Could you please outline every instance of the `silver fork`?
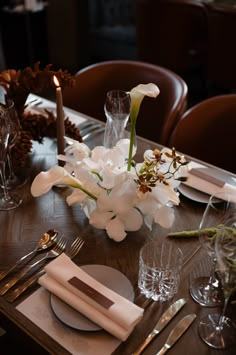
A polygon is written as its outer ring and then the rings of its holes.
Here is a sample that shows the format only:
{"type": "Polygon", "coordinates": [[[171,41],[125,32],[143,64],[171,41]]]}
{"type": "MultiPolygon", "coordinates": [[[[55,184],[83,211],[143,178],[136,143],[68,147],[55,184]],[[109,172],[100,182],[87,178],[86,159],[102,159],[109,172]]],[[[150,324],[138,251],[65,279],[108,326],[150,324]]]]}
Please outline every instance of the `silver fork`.
{"type": "Polygon", "coordinates": [[[23,269],[0,289],[0,295],[3,295],[13,286],[22,278],[33,268],[39,264],[47,259],[54,258],[58,256],[65,250],[68,238],[64,236],[62,236],[58,238],[58,239],[55,246],[48,252],[47,252],[45,256],[37,261],[33,264],[27,266],[23,269]]]}
{"type": "MultiPolygon", "coordinates": [[[[20,285],[15,289],[7,296],[7,301],[12,302],[18,298],[22,293],[37,281],[39,277],[45,273],[45,269],[40,269],[37,273],[33,275],[22,284],[20,285]]],[[[81,237],[77,237],[66,252],[65,251],[66,255],[72,259],[78,254],[82,247],[84,243],[84,241],[81,237]]]]}

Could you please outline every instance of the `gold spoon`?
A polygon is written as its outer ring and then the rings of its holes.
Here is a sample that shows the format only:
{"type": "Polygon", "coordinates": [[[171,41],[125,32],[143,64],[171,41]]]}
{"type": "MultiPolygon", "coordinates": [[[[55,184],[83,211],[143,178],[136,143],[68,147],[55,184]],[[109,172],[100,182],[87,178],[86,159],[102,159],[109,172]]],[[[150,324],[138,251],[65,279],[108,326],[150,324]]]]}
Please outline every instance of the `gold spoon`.
{"type": "Polygon", "coordinates": [[[11,267],[7,270],[2,272],[0,275],[0,281],[4,278],[12,271],[23,261],[30,256],[31,256],[43,250],[45,250],[52,246],[55,242],[58,235],[58,231],[54,229],[51,229],[49,230],[43,234],[38,242],[37,246],[30,252],[22,257],[11,267]]]}

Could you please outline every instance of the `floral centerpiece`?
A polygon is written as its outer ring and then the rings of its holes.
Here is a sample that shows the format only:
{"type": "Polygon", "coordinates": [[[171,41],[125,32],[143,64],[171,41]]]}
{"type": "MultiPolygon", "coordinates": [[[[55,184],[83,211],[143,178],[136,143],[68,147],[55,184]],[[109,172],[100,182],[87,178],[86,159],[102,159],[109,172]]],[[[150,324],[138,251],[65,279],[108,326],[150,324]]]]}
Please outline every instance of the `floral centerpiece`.
{"type": "Polygon", "coordinates": [[[31,192],[33,196],[37,197],[48,192],[55,185],[67,185],[72,189],[72,193],[66,198],[69,205],[80,204],[89,219],[90,224],[99,229],[105,229],[109,237],[117,241],[123,240],[126,236],[128,231],[138,231],[144,222],[151,230],[153,222],[157,223],[167,228],[172,225],[174,218],[174,212],[170,205],[179,205],[179,196],[175,189],[182,181],[187,180],[184,176],[186,162],[183,156],[178,155],[174,149],[163,148],[161,151],[157,149],[144,151],[144,162],[136,163],[133,159],[133,146],[135,125],[142,99],[145,95],[156,97],[159,93],[158,87],[153,84],[142,85],[142,83],[130,91],[131,102],[130,118],[131,128],[130,139],[123,139],[117,142],[113,148],[109,149],[102,146],[97,146],[91,150],[83,143],[67,138],[69,144],[64,155],[59,155],[59,158],[67,163],[62,167],[58,166],[52,167],[49,171],[39,173],[34,180],[31,187],[31,192]]]}
{"type": "MultiPolygon", "coordinates": [[[[75,83],[75,78],[67,71],[59,70],[53,71],[50,64],[41,69],[38,61],[33,68],[27,67],[21,70],[10,69],[2,71],[0,74],[0,86],[4,89],[5,103],[6,105],[9,101],[13,101],[21,126],[21,130],[19,133],[18,143],[12,148],[13,162],[15,167],[24,166],[26,160],[28,155],[31,150],[33,140],[43,143],[43,137],[56,137],[56,117],[53,112],[46,110],[44,114],[38,114],[29,110],[26,110],[26,102],[30,93],[36,94],[40,94],[45,92],[51,88],[55,89],[55,86],[52,79],[54,75],[57,77],[62,87],[73,87],[75,83]]],[[[67,135],[77,140],[82,141],[79,129],[73,124],[71,122],[68,117],[65,120],[65,130],[67,135]]]]}

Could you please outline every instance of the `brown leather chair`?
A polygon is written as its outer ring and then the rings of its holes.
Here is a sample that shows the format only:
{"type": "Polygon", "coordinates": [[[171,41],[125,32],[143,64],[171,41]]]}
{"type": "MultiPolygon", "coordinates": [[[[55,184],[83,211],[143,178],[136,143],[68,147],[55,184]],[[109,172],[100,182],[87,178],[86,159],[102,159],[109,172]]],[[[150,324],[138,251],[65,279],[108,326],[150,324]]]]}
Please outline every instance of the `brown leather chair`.
{"type": "Polygon", "coordinates": [[[172,133],[167,144],[170,147],[174,147],[179,151],[217,166],[229,171],[236,173],[236,161],[235,157],[236,147],[236,141],[235,137],[236,127],[236,94],[231,94],[227,95],[220,95],[205,100],[186,111],[181,118],[172,133]]]}
{"type": "Polygon", "coordinates": [[[159,143],[165,144],[167,139],[180,116],[186,109],[188,89],[186,83],[178,75],[171,71],[162,67],[142,62],[122,60],[116,60],[97,63],[80,70],[76,75],[76,84],[75,88],[65,88],[63,95],[64,103],[66,106],[96,118],[105,122],[104,104],[107,92],[112,89],[120,89],[128,91],[139,84],[155,83],[160,89],[160,93],[157,99],[145,97],[142,103],[137,121],[136,130],[137,134],[144,137],[159,143]]]}
{"type": "Polygon", "coordinates": [[[213,4],[207,4],[208,16],[208,54],[207,75],[209,91],[210,94],[224,90],[225,92],[236,89],[236,47],[235,43],[236,29],[236,12],[235,1],[234,6],[229,4],[227,5],[213,4]]]}
{"type": "Polygon", "coordinates": [[[206,64],[207,34],[207,12],[203,3],[198,0],[137,0],[136,27],[137,25],[137,45],[139,58],[144,61],[163,66],[172,70],[183,76],[199,68],[204,71],[206,64]]]}

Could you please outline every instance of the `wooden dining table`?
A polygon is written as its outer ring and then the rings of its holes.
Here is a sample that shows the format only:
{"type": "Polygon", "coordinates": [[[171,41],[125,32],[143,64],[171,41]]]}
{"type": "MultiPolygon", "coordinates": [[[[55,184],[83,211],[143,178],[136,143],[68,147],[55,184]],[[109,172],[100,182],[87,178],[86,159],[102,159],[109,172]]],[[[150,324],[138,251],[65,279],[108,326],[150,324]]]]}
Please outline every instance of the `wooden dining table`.
{"type": "MultiPolygon", "coordinates": [[[[50,192],[37,198],[31,195],[30,188],[32,181],[39,172],[44,171],[57,164],[56,140],[51,138],[44,138],[42,145],[35,141],[23,172],[28,179],[26,184],[15,191],[23,197],[23,203],[17,208],[10,211],[0,211],[0,272],[5,270],[15,263],[20,257],[34,249],[41,235],[52,228],[57,229],[61,235],[66,235],[71,243],[77,236],[81,235],[85,242],[83,248],[73,260],[78,265],[104,265],[118,270],[129,279],[134,289],[135,299],[140,306],[145,305],[145,299],[141,296],[137,285],[139,264],[139,255],[141,247],[150,240],[161,240],[168,237],[169,242],[177,245],[182,250],[184,258],[179,289],[173,300],[166,302],[150,302],[146,305],[143,318],[138,324],[126,341],[117,343],[110,353],[117,355],[130,355],[142,343],[153,328],[162,314],[172,302],[184,296],[188,299],[187,303],[166,327],[150,344],[144,351],[143,355],[152,355],[157,353],[164,344],[167,337],[174,326],[181,318],[190,313],[195,313],[197,317],[192,325],[173,347],[169,350],[169,354],[181,354],[202,355],[219,354],[226,355],[235,353],[233,348],[226,349],[219,352],[205,344],[200,338],[198,332],[198,324],[201,316],[220,309],[204,307],[193,301],[189,293],[190,280],[196,273],[210,271],[211,261],[204,247],[200,246],[198,238],[171,238],[166,235],[170,231],[177,231],[197,229],[206,205],[180,195],[180,204],[174,207],[175,219],[174,223],[170,230],[166,230],[158,225],[154,225],[151,231],[144,225],[138,232],[129,232],[126,238],[121,242],[115,242],[108,237],[105,231],[97,229],[90,225],[87,218],[79,205],[68,206],[65,200],[69,188],[61,186],[54,187],[50,192]]],[[[71,354],[70,350],[63,341],[64,337],[73,333],[73,339],[78,340],[78,346],[76,354],[91,354],[104,355],[108,353],[102,350],[104,339],[113,338],[104,331],[88,332],[73,329],[61,322],[53,313],[49,305],[43,316],[50,315],[61,332],[59,339],[49,334],[46,328],[42,328],[21,311],[25,301],[32,315],[40,305],[30,301],[34,294],[40,290],[40,286],[36,283],[12,303],[7,300],[8,293],[0,297],[0,324],[9,334],[14,343],[15,339],[25,345],[28,354],[71,354]],[[89,344],[97,344],[97,351],[95,346],[92,350],[89,344]]],[[[135,157],[136,162],[142,160],[143,153],[146,149],[163,148],[158,144],[137,136],[137,153],[135,157]]],[[[91,149],[97,145],[102,145],[104,130],[102,129],[88,136],[85,142],[91,149]]],[[[94,125],[98,124],[104,128],[104,123],[68,109],[68,116],[73,115],[75,123],[78,116],[84,121],[93,122],[94,125]]],[[[235,321],[235,306],[230,303],[226,313],[235,321]]],[[[49,104],[43,98],[41,106],[49,104]]],[[[223,173],[235,178],[233,174],[224,171],[223,173]]],[[[3,279],[0,283],[0,288],[5,283],[3,279]]],[[[28,262],[33,263],[38,256],[28,262]]],[[[217,171],[223,171],[214,166],[217,171]]]]}

